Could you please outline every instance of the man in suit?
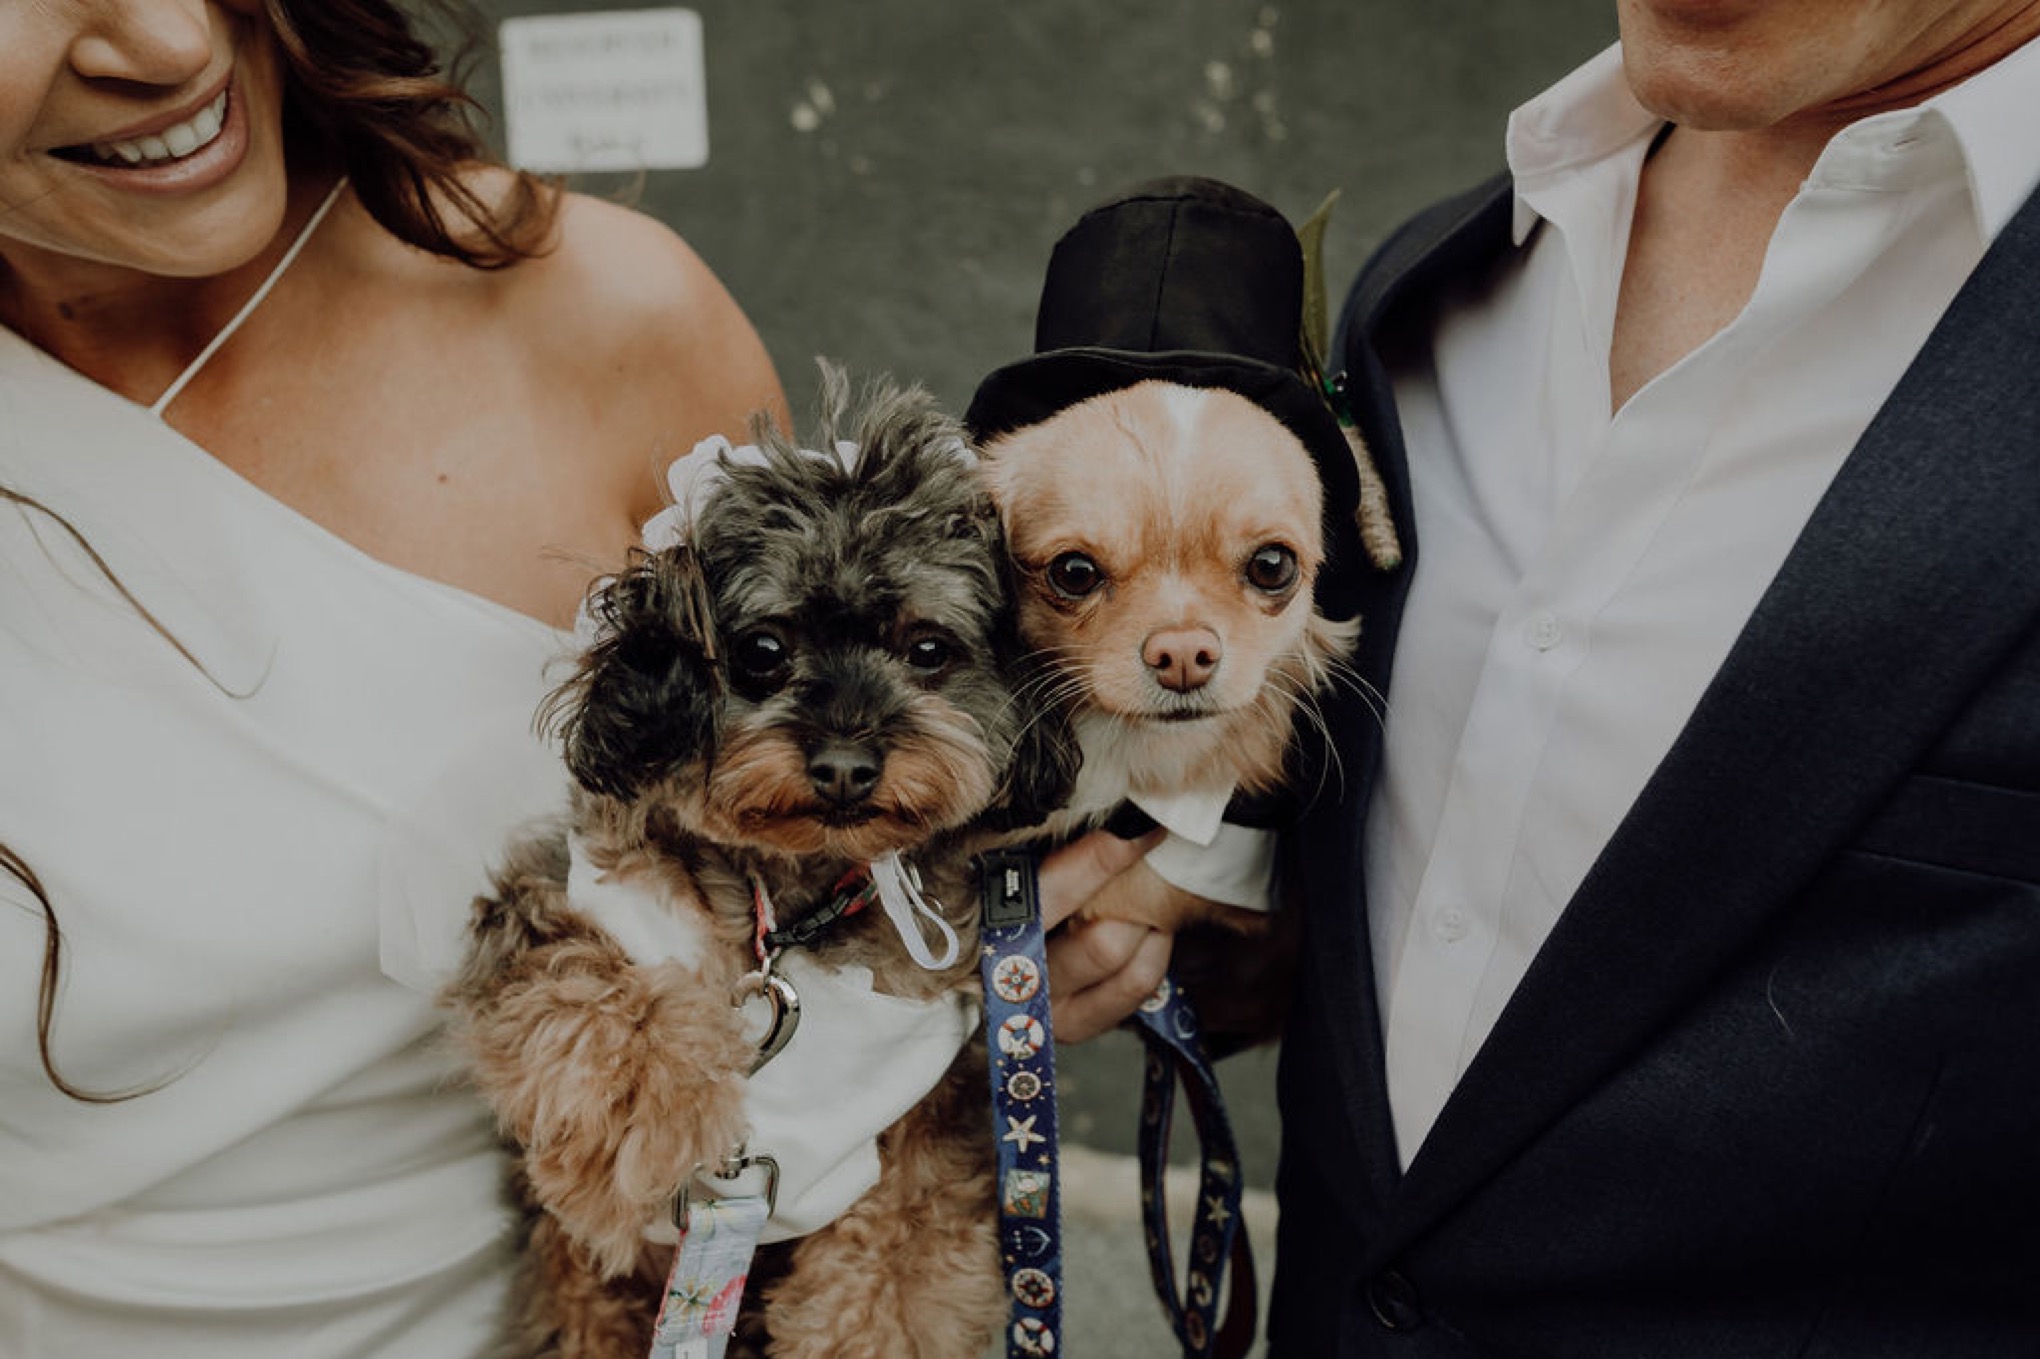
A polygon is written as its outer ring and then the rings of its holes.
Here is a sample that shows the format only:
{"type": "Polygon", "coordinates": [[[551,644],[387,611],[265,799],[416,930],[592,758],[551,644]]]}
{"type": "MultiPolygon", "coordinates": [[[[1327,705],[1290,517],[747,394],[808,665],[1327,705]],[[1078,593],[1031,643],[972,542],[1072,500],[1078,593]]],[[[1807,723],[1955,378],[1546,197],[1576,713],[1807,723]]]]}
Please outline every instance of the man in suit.
{"type": "MultiPolygon", "coordinates": [[[[1621,42],[1512,116],[1507,177],[1421,215],[1381,248],[1348,297],[1339,343],[1357,419],[1383,469],[1407,550],[1402,567],[1364,581],[1361,672],[1388,697],[1385,723],[1355,696],[1330,712],[1344,780],[1289,839],[1284,878],[1305,938],[1283,1055],[1282,1221],[1270,1334],[1275,1356],[2000,1356],[2040,1354],[2040,201],[2040,4],[2030,0],[1620,0],[1621,42]]],[[[1153,976],[1169,941],[1089,930],[1056,957],[1060,1034],[1097,1028],[1153,976]]],[[[1118,860],[1093,848],[1051,866],[1050,901],[1076,896],[1118,860]]]]}

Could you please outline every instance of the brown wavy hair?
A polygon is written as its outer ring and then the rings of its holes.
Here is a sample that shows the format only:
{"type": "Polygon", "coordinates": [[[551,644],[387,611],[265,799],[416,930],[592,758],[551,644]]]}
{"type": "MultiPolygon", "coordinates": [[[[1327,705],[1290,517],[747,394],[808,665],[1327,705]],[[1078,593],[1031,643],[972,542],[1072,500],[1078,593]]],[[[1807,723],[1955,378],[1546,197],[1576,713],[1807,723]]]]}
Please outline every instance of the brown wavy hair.
{"type": "Polygon", "coordinates": [[[386,0],[264,0],[264,8],[287,61],[287,113],[340,163],[363,206],[380,225],[405,242],[478,268],[499,268],[542,253],[550,241],[558,204],[557,186],[526,172],[513,172],[510,194],[493,203],[478,195],[465,171],[492,158],[478,129],[480,108],[465,88],[465,71],[479,47],[473,14],[454,0],[414,0],[413,7],[463,38],[449,61],[421,36],[407,12],[386,0]]]}
{"type": "MultiPolygon", "coordinates": [[[[0,870],[18,881],[32,895],[44,919],[45,937],[36,1015],[38,1051],[45,1074],[61,1093],[87,1103],[117,1103],[161,1087],[153,1084],[119,1093],[96,1092],[75,1085],[62,1075],[54,1061],[51,1039],[54,1023],[56,999],[62,973],[62,935],[52,898],[32,867],[9,845],[0,841],[0,870]]],[[[94,547],[70,521],[40,501],[0,485],[0,502],[48,519],[62,529],[100,575],[107,580],[129,607],[188,663],[224,692],[228,692],[201,662],[128,588],[94,547]]]]}
{"type": "MultiPolygon", "coordinates": [[[[525,172],[510,171],[508,193],[488,198],[477,192],[470,172],[495,161],[480,130],[480,109],[464,86],[464,68],[478,48],[473,14],[454,0],[418,0],[417,13],[462,38],[451,61],[422,36],[410,12],[384,0],[264,0],[264,9],[287,63],[286,116],[292,148],[328,156],[344,171],[363,206],[384,229],[410,245],[476,268],[498,270],[549,250],[560,200],[557,184],[525,172]]],[[[53,1057],[52,1038],[61,973],[63,938],[52,896],[30,864],[6,842],[0,842],[0,870],[27,889],[44,919],[45,937],[36,1020],[40,1065],[58,1091],[89,1103],[118,1103],[160,1088],[161,1082],[116,1093],[77,1086],[62,1074],[53,1057]]],[[[145,622],[203,674],[205,667],[126,588],[66,518],[47,505],[0,486],[0,501],[59,523],[145,622]]]]}

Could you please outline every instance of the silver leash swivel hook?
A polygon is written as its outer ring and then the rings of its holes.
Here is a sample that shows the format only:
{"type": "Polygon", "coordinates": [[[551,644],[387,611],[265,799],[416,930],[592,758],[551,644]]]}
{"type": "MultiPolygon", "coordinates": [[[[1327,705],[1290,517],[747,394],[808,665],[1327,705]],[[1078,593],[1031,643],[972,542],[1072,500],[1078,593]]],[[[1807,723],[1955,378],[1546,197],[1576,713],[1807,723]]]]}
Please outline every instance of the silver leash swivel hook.
{"type": "Polygon", "coordinates": [[[787,1046],[797,1029],[801,1018],[801,1002],[797,991],[789,980],[775,971],[773,965],[778,955],[776,950],[766,955],[758,969],[740,978],[733,991],[732,1004],[742,1009],[753,997],[762,997],[768,1006],[769,1014],[767,1026],[758,1043],[757,1052],[746,1074],[754,1074],[787,1046]]]}

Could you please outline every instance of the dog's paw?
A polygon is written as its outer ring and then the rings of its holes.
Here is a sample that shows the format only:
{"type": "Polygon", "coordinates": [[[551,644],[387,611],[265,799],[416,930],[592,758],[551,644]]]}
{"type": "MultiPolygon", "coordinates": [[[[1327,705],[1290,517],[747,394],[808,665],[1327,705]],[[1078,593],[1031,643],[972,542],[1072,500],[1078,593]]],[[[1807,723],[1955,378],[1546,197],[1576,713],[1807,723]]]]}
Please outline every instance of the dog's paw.
{"type": "Polygon", "coordinates": [[[642,1247],[644,1231],[665,1213],[675,1191],[700,1164],[716,1162],[744,1137],[744,1079],[751,1053],[726,990],[674,962],[644,968],[587,945],[588,956],[560,956],[505,983],[485,1010],[465,1025],[477,1083],[523,1151],[525,1171],[535,1196],[610,1277],[630,1269],[642,1247]]]}

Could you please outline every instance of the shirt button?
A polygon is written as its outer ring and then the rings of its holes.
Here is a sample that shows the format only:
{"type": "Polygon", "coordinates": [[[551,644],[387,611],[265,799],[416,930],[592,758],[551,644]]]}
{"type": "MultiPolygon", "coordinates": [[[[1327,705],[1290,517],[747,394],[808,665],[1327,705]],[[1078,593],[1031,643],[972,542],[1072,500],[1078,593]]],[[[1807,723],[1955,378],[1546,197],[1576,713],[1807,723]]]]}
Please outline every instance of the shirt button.
{"type": "Polygon", "coordinates": [[[1367,1297],[1372,1312],[1381,1326],[1392,1332],[1412,1331],[1423,1322],[1421,1299],[1413,1283],[1399,1271],[1389,1270],[1370,1280],[1367,1286],[1367,1297]]]}
{"type": "Polygon", "coordinates": [[[1464,939],[1469,932],[1470,926],[1466,913],[1458,906],[1450,906],[1439,911],[1433,920],[1434,931],[1439,940],[1447,944],[1454,944],[1464,939]]]}
{"type": "Polygon", "coordinates": [[[1547,652],[1559,646],[1564,638],[1564,630],[1558,618],[1549,611],[1540,611],[1528,617],[1523,630],[1523,636],[1528,645],[1540,652],[1547,652]]]}

